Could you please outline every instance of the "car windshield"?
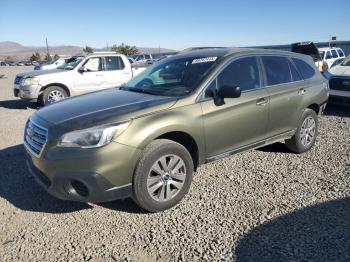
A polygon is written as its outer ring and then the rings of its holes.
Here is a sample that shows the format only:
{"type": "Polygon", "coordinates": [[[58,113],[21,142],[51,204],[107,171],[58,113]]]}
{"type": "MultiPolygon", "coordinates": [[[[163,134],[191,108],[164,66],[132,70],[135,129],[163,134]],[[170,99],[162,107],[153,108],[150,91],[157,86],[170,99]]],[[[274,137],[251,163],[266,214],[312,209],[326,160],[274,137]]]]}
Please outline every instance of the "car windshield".
{"type": "Polygon", "coordinates": [[[71,70],[75,68],[82,60],[84,58],[80,57],[74,57],[67,59],[61,66],[57,67],[58,69],[71,70]]]}
{"type": "Polygon", "coordinates": [[[346,57],[348,58],[345,58],[341,64],[343,66],[350,66],[350,56],[346,57]]]}
{"type": "Polygon", "coordinates": [[[187,95],[191,93],[203,79],[210,69],[214,67],[214,65],[218,60],[218,56],[212,57],[183,57],[179,58],[173,57],[164,60],[150,67],[120,88],[124,90],[163,96],[174,96],[178,97],[187,95]]]}

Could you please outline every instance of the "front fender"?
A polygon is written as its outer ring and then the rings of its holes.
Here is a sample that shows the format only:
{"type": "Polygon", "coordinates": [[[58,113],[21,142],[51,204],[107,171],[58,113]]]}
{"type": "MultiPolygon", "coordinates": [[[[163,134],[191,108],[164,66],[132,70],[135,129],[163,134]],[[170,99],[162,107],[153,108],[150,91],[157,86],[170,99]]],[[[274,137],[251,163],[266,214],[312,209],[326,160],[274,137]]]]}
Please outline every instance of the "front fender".
{"type": "Polygon", "coordinates": [[[41,89],[42,92],[47,86],[51,86],[55,85],[60,86],[64,86],[68,89],[71,96],[74,95],[74,91],[72,89],[72,81],[71,79],[66,81],[56,81],[59,79],[46,79],[42,81],[40,81],[41,89]]]}
{"type": "Polygon", "coordinates": [[[180,107],[174,107],[168,110],[134,119],[126,131],[116,139],[116,142],[120,143],[141,149],[143,149],[152,141],[161,136],[171,132],[182,132],[192,137],[196,143],[198,148],[199,160],[201,164],[202,159],[205,154],[205,149],[204,134],[202,118],[202,111],[199,103],[180,107]]]}

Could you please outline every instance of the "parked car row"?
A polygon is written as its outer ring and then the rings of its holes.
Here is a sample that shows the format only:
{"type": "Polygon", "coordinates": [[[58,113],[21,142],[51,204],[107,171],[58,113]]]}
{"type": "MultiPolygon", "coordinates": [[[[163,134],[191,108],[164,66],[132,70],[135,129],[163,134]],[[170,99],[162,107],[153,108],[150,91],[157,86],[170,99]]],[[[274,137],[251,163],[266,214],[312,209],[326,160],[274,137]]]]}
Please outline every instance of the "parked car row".
{"type": "MultiPolygon", "coordinates": [[[[35,70],[35,71],[17,74],[14,83],[14,95],[23,99],[36,100],[43,105],[47,105],[68,97],[122,85],[147,68],[139,66],[133,68],[126,56],[112,52],[105,53],[95,53],[85,56],[76,56],[66,59],[60,59],[63,63],[54,69],[44,68],[45,70],[35,70]]],[[[43,65],[42,67],[52,66],[51,65],[43,65]]],[[[54,62],[53,66],[56,66],[54,62]]]]}
{"type": "Polygon", "coordinates": [[[165,58],[172,55],[176,54],[178,52],[170,52],[166,53],[148,54],[139,54],[129,57],[133,63],[135,63],[139,65],[145,66],[153,64],[153,63],[165,58]]]}
{"type": "Polygon", "coordinates": [[[328,83],[316,67],[312,58],[301,54],[275,50],[227,48],[212,48],[185,52],[164,59],[152,65],[140,74],[132,68],[127,57],[117,54],[94,54],[84,57],[72,57],[57,69],[20,74],[15,79],[15,95],[25,98],[38,98],[46,103],[50,99],[89,92],[127,82],[119,88],[113,88],[60,101],[35,112],[27,122],[24,133],[24,143],[27,153],[27,166],[37,182],[51,194],[59,199],[87,202],[101,202],[130,197],[145,210],[156,212],[170,208],[179,203],[189,190],[193,175],[199,165],[251,149],[260,147],[279,141],[285,142],[288,149],[296,153],[306,152],[315,144],[318,130],[318,116],[326,106],[329,92],[328,83]]]}
{"type": "Polygon", "coordinates": [[[33,65],[31,61],[10,61],[6,60],[4,61],[0,61],[0,66],[31,66],[33,65]]]}

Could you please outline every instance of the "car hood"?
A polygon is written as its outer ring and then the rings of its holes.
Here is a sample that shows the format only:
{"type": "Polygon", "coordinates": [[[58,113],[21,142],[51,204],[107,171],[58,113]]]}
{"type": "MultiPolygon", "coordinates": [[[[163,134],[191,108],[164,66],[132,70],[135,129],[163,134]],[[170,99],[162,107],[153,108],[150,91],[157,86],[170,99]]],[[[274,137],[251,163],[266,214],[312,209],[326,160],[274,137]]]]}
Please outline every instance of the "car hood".
{"type": "Polygon", "coordinates": [[[172,97],[157,96],[121,90],[114,88],[66,99],[38,110],[35,115],[55,125],[60,125],[60,128],[73,130],[82,129],[105,124],[116,123],[139,117],[143,115],[153,113],[170,108],[176,102],[177,98],[172,97]]]}
{"type": "Polygon", "coordinates": [[[67,72],[67,70],[59,69],[54,69],[50,70],[35,70],[35,71],[20,73],[16,75],[19,77],[20,77],[24,78],[40,76],[50,74],[58,73],[67,72]]]}
{"type": "Polygon", "coordinates": [[[314,60],[315,62],[321,60],[322,60],[320,56],[319,52],[316,46],[313,42],[299,42],[291,45],[291,51],[294,52],[303,54],[311,56],[314,60]]]}
{"type": "Polygon", "coordinates": [[[335,66],[329,69],[329,71],[332,75],[343,76],[350,76],[350,66],[346,66],[338,65],[336,66],[335,66]]]}

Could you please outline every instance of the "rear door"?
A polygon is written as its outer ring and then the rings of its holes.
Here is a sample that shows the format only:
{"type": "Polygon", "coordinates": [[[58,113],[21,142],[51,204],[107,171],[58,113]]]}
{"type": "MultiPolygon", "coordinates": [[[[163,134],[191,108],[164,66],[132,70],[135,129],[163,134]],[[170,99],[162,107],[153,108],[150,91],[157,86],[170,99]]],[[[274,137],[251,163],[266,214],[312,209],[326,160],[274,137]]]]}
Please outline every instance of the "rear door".
{"type": "Polygon", "coordinates": [[[306,91],[307,85],[298,72],[288,57],[267,55],[268,56],[261,56],[261,60],[264,68],[265,78],[265,85],[268,91],[270,99],[268,134],[269,137],[276,136],[292,130],[294,129],[298,120],[302,104],[302,96],[306,91]]]}
{"type": "Polygon", "coordinates": [[[74,93],[81,94],[91,92],[102,89],[105,81],[104,74],[102,70],[102,57],[89,57],[81,66],[87,71],[82,71],[76,70],[73,77],[74,89],[74,93]]]}
{"type": "Polygon", "coordinates": [[[115,87],[120,86],[130,80],[132,77],[131,66],[130,68],[129,64],[126,65],[120,56],[107,56],[105,57],[104,58],[104,68],[103,75],[104,73],[105,82],[103,87],[106,88],[115,87]]]}
{"type": "Polygon", "coordinates": [[[226,66],[211,83],[205,91],[205,94],[201,105],[203,113],[203,120],[205,136],[207,159],[216,158],[219,154],[224,154],[250,146],[253,147],[255,143],[263,140],[266,136],[266,131],[268,120],[268,94],[265,88],[261,88],[261,75],[257,59],[254,55],[235,59],[226,66]],[[214,95],[220,87],[225,85],[234,86],[239,86],[242,91],[241,97],[237,98],[224,98],[224,104],[217,105],[213,98],[214,95]]]}

